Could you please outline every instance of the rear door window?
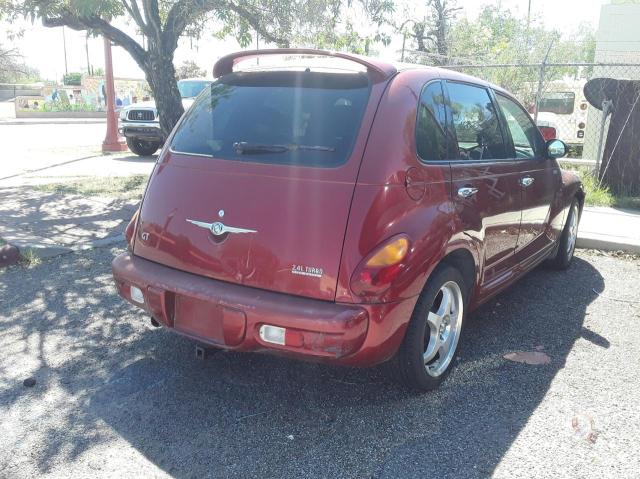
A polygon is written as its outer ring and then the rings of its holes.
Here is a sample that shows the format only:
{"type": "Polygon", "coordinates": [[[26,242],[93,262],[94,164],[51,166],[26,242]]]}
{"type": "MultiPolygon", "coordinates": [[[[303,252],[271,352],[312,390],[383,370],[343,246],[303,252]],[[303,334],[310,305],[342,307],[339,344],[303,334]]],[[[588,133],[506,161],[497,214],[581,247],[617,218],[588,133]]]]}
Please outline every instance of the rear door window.
{"type": "Polygon", "coordinates": [[[198,99],[182,122],[172,141],[172,151],[234,161],[321,167],[335,167],[345,163],[349,156],[359,129],[370,91],[368,77],[363,73],[295,72],[272,71],[268,72],[241,72],[228,75],[215,82],[198,99]]]}
{"type": "Polygon", "coordinates": [[[476,161],[507,158],[507,151],[495,107],[486,88],[472,85],[453,82],[446,82],[449,95],[454,127],[457,139],[457,151],[452,155],[453,159],[464,160],[472,160],[476,161]]]}
{"type": "Polygon", "coordinates": [[[447,159],[447,141],[445,103],[444,95],[441,82],[437,81],[429,84],[423,88],[420,99],[418,110],[416,129],[416,145],[418,156],[424,161],[442,161],[447,159]]]}
{"type": "Polygon", "coordinates": [[[496,100],[506,120],[507,127],[512,137],[516,158],[523,159],[531,159],[540,157],[544,148],[544,142],[538,129],[535,125],[526,111],[516,103],[500,94],[496,94],[496,100]]]}

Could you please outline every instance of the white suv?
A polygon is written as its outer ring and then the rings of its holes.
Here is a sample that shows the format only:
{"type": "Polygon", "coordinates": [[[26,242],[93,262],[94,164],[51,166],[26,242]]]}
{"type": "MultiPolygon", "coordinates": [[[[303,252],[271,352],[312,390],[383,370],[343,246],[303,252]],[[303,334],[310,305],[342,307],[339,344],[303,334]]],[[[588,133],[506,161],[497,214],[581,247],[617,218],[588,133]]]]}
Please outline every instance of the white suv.
{"type": "MultiPolygon", "coordinates": [[[[160,127],[157,109],[153,100],[130,105],[121,109],[119,116],[120,124],[119,131],[126,139],[129,149],[134,153],[141,156],[152,155],[161,147],[165,140],[160,127]]],[[[206,87],[211,84],[212,80],[202,79],[185,79],[177,82],[185,111],[189,108],[198,94],[206,87]]]]}

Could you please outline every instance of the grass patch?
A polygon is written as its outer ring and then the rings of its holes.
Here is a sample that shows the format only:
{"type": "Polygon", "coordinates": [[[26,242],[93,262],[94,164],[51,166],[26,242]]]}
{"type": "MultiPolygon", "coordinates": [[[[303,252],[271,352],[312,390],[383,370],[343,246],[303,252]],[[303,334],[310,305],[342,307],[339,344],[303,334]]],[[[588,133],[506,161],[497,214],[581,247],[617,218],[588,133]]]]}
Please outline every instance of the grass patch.
{"type": "Polygon", "coordinates": [[[122,199],[141,199],[148,177],[147,175],[133,175],[124,177],[88,177],[77,180],[61,183],[55,183],[36,185],[33,187],[40,191],[64,194],[74,194],[84,196],[105,196],[114,197],[122,199]]]}
{"type": "Polygon", "coordinates": [[[597,179],[591,174],[591,170],[586,168],[569,168],[576,173],[581,178],[586,195],[586,206],[599,206],[616,207],[630,209],[640,209],[640,197],[620,196],[616,195],[610,191],[608,187],[602,185],[598,185],[597,179]]]}
{"type": "MultiPolygon", "coordinates": [[[[43,261],[32,249],[28,249],[24,251],[19,251],[19,256],[17,264],[21,265],[25,267],[30,267],[39,265],[43,261]]],[[[7,241],[0,237],[0,246],[8,244],[7,241]]]]}
{"type": "Polygon", "coordinates": [[[20,258],[20,264],[26,267],[31,267],[39,265],[43,261],[32,249],[28,249],[21,253],[20,258]]]}

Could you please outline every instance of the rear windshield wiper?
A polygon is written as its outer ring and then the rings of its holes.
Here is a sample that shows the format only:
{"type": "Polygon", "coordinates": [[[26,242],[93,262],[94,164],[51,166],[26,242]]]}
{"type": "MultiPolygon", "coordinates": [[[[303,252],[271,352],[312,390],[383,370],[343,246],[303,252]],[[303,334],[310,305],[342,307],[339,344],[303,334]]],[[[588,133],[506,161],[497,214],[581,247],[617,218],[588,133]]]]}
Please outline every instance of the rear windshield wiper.
{"type": "Polygon", "coordinates": [[[284,144],[256,144],[245,142],[235,142],[233,145],[234,150],[239,154],[281,153],[289,151],[295,151],[299,150],[310,151],[319,151],[332,152],[336,149],[332,147],[314,145],[284,144]]]}

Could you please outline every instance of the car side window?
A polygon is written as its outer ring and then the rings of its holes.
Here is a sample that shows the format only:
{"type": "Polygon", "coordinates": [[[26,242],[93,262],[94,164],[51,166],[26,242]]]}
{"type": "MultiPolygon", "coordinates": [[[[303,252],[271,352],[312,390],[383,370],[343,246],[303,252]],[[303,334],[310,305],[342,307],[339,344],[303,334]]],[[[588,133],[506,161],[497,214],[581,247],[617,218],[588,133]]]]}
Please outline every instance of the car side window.
{"type": "Polygon", "coordinates": [[[447,159],[447,137],[445,127],[446,123],[445,102],[441,81],[437,81],[428,84],[423,88],[419,102],[416,129],[416,145],[418,156],[424,161],[443,161],[447,159]]]}
{"type": "Polygon", "coordinates": [[[510,99],[500,94],[496,94],[497,102],[506,120],[507,126],[512,138],[515,150],[516,158],[523,159],[528,159],[539,158],[542,154],[544,147],[544,142],[537,128],[527,112],[520,106],[510,99]]]}
{"type": "Polygon", "coordinates": [[[454,82],[446,82],[449,95],[454,128],[457,138],[457,152],[453,152],[452,159],[463,160],[471,160],[475,161],[507,158],[507,152],[496,109],[486,88],[454,82]]]}

